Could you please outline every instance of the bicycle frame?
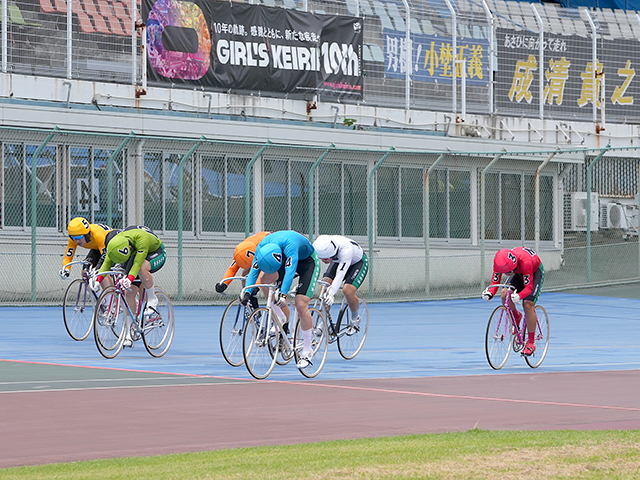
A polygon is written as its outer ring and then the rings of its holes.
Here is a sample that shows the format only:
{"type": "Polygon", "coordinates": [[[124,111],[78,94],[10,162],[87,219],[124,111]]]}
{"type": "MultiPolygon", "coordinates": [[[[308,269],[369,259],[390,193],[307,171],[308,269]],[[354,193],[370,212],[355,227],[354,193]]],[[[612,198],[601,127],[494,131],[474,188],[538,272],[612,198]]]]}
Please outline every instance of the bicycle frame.
{"type": "MultiPolygon", "coordinates": [[[[324,313],[325,313],[328,321],[329,332],[332,337],[339,338],[345,335],[347,332],[348,327],[340,326],[340,331],[336,331],[336,325],[333,321],[330,311],[331,307],[326,304],[324,296],[327,290],[331,285],[331,283],[322,280],[318,280],[317,283],[321,285],[320,295],[319,296],[320,304],[316,307],[324,313]]],[[[346,298],[343,297],[342,301],[340,305],[339,311],[342,311],[346,304],[346,298]]],[[[342,288],[340,286],[340,291],[342,288]]]]}
{"type": "MultiPolygon", "coordinates": [[[[523,311],[522,324],[522,329],[517,323],[509,302],[509,296],[507,296],[503,305],[506,309],[508,314],[508,318],[510,322],[513,329],[512,332],[516,336],[518,344],[523,346],[525,338],[524,337],[526,329],[526,315],[523,311]]],[[[496,284],[486,288],[505,288],[509,289],[512,293],[516,291],[516,289],[513,285],[507,284],[496,284]]]]}
{"type": "Polygon", "coordinates": [[[117,276],[122,276],[124,272],[121,270],[110,270],[112,271],[103,272],[102,275],[111,275],[115,276],[114,281],[114,288],[120,299],[124,304],[131,320],[135,325],[136,332],[140,332],[144,331],[145,327],[139,327],[142,323],[140,314],[144,311],[144,307],[146,304],[146,289],[142,288],[142,293],[141,293],[135,317],[127,301],[126,295],[126,291],[117,280],[117,276]]]}

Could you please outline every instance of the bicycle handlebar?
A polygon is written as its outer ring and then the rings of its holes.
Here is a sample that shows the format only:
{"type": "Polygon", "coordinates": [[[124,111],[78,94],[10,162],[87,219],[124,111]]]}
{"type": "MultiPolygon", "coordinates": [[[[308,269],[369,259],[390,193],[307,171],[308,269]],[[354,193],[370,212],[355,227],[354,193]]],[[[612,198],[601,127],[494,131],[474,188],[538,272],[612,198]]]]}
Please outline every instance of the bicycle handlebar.
{"type": "Polygon", "coordinates": [[[64,268],[66,268],[76,264],[91,264],[91,262],[84,260],[75,260],[77,261],[73,261],[66,265],[65,266],[64,268]]]}
{"type": "Polygon", "coordinates": [[[494,285],[490,285],[484,290],[488,290],[490,288],[507,288],[515,291],[516,289],[516,287],[512,285],[508,284],[492,284],[494,285]]]}
{"type": "Polygon", "coordinates": [[[227,281],[239,280],[246,279],[246,277],[242,276],[233,276],[235,277],[230,277],[222,279],[220,282],[221,283],[223,283],[227,281]]]}
{"type": "Polygon", "coordinates": [[[247,290],[255,288],[277,288],[277,284],[257,284],[246,286],[242,289],[241,294],[245,294],[247,290]]]}

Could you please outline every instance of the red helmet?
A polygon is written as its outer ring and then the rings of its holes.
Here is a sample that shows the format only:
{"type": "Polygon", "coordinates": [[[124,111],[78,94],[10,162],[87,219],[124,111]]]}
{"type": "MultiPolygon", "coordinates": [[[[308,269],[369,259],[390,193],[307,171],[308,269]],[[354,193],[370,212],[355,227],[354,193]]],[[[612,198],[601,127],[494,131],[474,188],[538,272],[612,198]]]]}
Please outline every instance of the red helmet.
{"type": "Polygon", "coordinates": [[[508,249],[500,249],[496,254],[494,260],[494,272],[505,273],[511,272],[515,270],[517,266],[517,259],[515,255],[508,249]]]}

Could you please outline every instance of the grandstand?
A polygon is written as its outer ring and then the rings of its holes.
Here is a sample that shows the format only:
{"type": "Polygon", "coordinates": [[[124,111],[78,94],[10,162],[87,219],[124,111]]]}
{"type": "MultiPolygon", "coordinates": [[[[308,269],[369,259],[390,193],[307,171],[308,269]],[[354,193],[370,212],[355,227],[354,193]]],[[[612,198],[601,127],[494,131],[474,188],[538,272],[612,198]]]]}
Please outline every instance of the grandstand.
{"type": "Polygon", "coordinates": [[[77,214],[115,226],[143,223],[158,232],[170,249],[170,259],[159,275],[164,287],[179,302],[216,302],[211,282],[224,272],[234,245],[252,231],[294,229],[309,235],[339,233],[355,238],[369,251],[373,266],[365,289],[372,300],[409,300],[475,296],[489,276],[489,262],[496,248],[526,244],[537,249],[547,268],[546,289],[639,280],[640,269],[638,242],[638,144],[640,113],[634,98],[639,92],[635,75],[640,37],[640,18],[635,11],[602,5],[581,6],[494,0],[380,1],[266,0],[252,2],[134,2],[115,0],[2,0],[2,64],[0,136],[3,160],[0,229],[0,264],[5,270],[31,272],[20,279],[0,280],[0,301],[14,303],[57,302],[63,287],[56,277],[68,220],[77,214]],[[164,23],[172,7],[182,15],[180,25],[164,23]],[[276,27],[244,18],[272,18],[276,27]],[[259,62],[272,60],[280,65],[267,71],[259,62]],[[597,201],[586,202],[588,191],[597,194],[597,201]]]}

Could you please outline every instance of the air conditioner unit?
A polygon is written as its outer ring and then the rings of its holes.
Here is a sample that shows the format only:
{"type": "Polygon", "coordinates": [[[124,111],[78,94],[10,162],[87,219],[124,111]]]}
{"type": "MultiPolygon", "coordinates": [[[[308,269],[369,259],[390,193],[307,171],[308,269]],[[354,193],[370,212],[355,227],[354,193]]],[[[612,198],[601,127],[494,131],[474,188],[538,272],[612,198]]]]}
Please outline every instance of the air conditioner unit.
{"type": "MultiPolygon", "coordinates": [[[[573,231],[586,231],[587,227],[587,215],[586,200],[587,196],[586,192],[572,192],[565,203],[565,229],[573,231]]],[[[598,230],[599,224],[599,208],[598,193],[591,192],[591,223],[590,227],[592,232],[598,230]]]]}
{"type": "Polygon", "coordinates": [[[625,209],[624,205],[616,203],[607,203],[603,205],[601,213],[607,215],[604,219],[601,214],[601,228],[627,229],[627,222],[625,209]]]}

